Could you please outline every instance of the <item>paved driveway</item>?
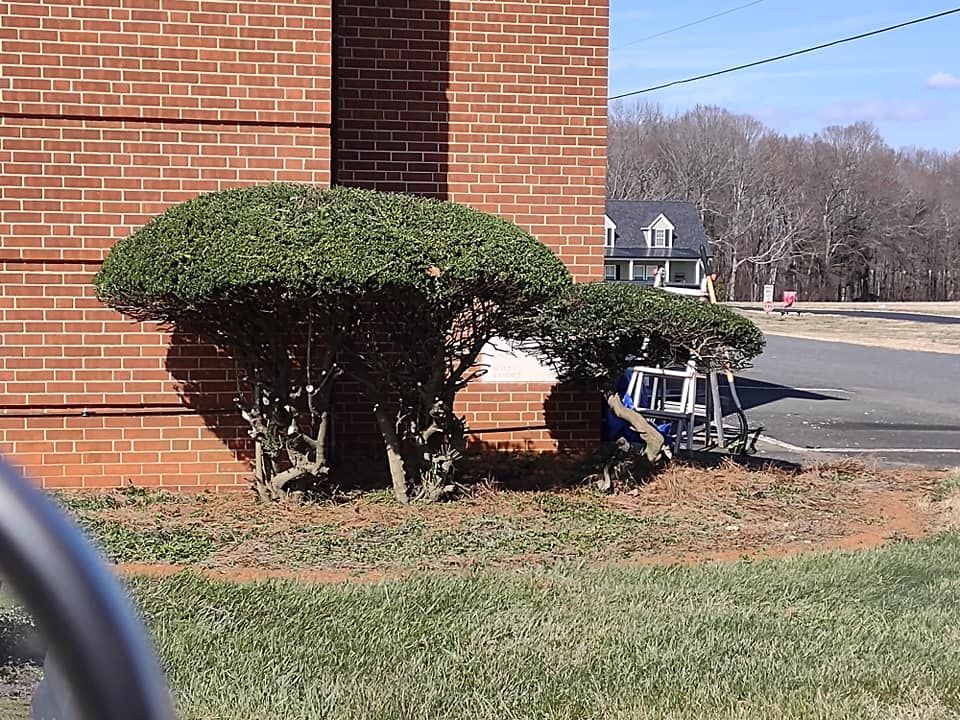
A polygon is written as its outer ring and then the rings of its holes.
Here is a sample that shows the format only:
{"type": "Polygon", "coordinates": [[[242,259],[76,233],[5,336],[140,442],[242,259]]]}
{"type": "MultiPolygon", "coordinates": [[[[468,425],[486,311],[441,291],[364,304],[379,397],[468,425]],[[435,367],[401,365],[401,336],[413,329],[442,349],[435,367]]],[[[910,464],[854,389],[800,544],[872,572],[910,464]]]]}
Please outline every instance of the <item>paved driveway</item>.
{"type": "Polygon", "coordinates": [[[960,466],[960,356],[952,355],[869,348],[861,346],[769,336],[765,353],[737,378],[737,389],[752,424],[763,423],[767,440],[759,445],[769,455],[804,454],[818,457],[842,452],[866,459],[875,457],[886,461],[942,467],[960,466]]]}

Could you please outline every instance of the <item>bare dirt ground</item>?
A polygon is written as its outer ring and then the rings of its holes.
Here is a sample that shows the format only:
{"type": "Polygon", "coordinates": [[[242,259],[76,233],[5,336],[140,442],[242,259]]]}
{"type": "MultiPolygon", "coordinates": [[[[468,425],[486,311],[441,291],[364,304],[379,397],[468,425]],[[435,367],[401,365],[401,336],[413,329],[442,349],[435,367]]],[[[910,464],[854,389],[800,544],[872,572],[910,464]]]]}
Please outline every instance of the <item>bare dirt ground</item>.
{"type": "Polygon", "coordinates": [[[938,529],[944,511],[940,488],[954,479],[942,473],[911,470],[891,471],[844,463],[793,471],[773,468],[750,470],[727,462],[716,468],[673,466],[645,487],[605,497],[590,489],[518,491],[498,487],[495,481],[472,489],[456,502],[427,506],[400,506],[384,494],[365,495],[342,501],[302,506],[260,506],[247,496],[154,497],[148,501],[87,503],[76,510],[86,524],[98,529],[109,554],[112,542],[120,571],[131,574],[170,574],[189,568],[215,578],[245,580],[284,578],[310,582],[372,582],[424,572],[456,572],[474,568],[542,565],[571,560],[597,564],[690,564],[753,557],[779,557],[812,551],[870,548],[893,539],[921,537],[938,529]],[[184,559],[169,553],[170,548],[185,548],[184,559]]]}
{"type": "Polygon", "coordinates": [[[767,315],[760,312],[747,311],[743,313],[766,334],[814,340],[821,340],[901,350],[960,354],[960,324],[942,325],[910,321],[867,317],[802,314],[781,316],[777,313],[767,315]]]}

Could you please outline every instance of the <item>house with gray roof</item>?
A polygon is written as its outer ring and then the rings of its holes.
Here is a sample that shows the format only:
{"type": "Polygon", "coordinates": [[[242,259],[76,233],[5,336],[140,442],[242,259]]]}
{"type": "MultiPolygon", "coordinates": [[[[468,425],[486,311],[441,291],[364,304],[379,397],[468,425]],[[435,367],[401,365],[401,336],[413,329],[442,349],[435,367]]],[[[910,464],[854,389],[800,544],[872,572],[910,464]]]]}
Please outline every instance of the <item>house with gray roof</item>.
{"type": "Polygon", "coordinates": [[[708,240],[697,209],[692,203],[676,201],[606,200],[604,253],[605,259],[605,279],[609,281],[625,281],[652,285],[658,267],[664,267],[666,285],[699,287],[704,271],[701,259],[701,246],[709,249],[708,240]]]}

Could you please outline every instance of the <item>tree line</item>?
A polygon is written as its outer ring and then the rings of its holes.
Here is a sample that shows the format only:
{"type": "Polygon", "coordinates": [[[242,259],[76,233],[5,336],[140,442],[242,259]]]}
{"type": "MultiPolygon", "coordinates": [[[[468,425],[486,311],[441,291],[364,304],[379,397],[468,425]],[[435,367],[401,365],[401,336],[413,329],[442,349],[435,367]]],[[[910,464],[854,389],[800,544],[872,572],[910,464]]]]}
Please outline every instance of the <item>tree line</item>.
{"type": "Polygon", "coordinates": [[[775,132],[751,116],[734,114],[718,107],[701,107],[671,116],[652,103],[614,106],[609,117],[607,195],[615,199],[671,199],[692,201],[698,208],[709,238],[720,285],[729,299],[759,300],[765,283],[797,291],[802,300],[960,301],[960,155],[919,148],[892,149],[869,122],[829,127],[811,136],[788,136],[775,132]]]}

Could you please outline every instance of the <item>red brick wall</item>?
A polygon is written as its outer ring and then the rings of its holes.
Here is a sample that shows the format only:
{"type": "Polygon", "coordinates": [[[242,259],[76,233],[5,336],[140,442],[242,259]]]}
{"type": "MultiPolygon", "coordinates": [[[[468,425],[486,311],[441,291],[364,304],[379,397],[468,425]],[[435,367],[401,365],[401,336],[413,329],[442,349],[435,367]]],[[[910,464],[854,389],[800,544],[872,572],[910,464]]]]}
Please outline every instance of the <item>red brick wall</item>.
{"type": "MultiPolygon", "coordinates": [[[[361,0],[332,0],[217,1],[213,0],[0,0],[0,452],[10,455],[49,486],[90,486],[128,482],[183,487],[237,485],[247,470],[242,429],[228,409],[233,377],[224,362],[187,343],[170,353],[168,336],[103,309],[92,296],[90,281],[109,246],[165,207],[208,190],[274,180],[363,184],[448,197],[513,218],[553,247],[580,278],[601,276],[606,9],[605,0],[524,3],[361,0]],[[209,395],[203,416],[184,406],[176,385],[199,380],[209,395]],[[335,69],[331,63],[333,22],[338,35],[335,69]]],[[[546,387],[487,386],[469,389],[464,407],[476,428],[539,423],[546,387]]],[[[536,430],[533,434],[483,435],[484,441],[554,446],[558,435],[536,430]]],[[[572,401],[567,420],[575,424],[593,412],[572,401]]]]}
{"type": "MultiPolygon", "coordinates": [[[[608,8],[606,0],[530,0],[523,2],[456,0],[336,0],[337,49],[335,151],[338,182],[432,195],[461,202],[514,220],[552,248],[580,280],[601,279],[605,172],[608,8]]],[[[543,413],[550,386],[478,383],[461,393],[459,406],[475,429],[544,425],[549,419],[552,429],[477,434],[475,438],[504,447],[539,449],[590,444],[598,433],[598,414],[592,398],[565,397],[562,411],[543,413]]]]}
{"type": "MultiPolygon", "coordinates": [[[[605,192],[605,176],[608,4],[605,0],[530,0],[512,3],[451,1],[449,84],[448,198],[512,219],[555,251],[579,281],[602,278],[602,232],[605,192]]],[[[599,406],[595,399],[540,385],[477,383],[462,393],[460,400],[474,429],[528,425],[550,428],[502,433],[481,432],[473,438],[498,447],[536,450],[589,447],[599,435],[599,406]]]]}
{"type": "Polygon", "coordinates": [[[512,3],[489,0],[336,0],[336,178],[339,183],[440,196],[511,218],[554,249],[579,279],[600,279],[602,271],[602,228],[605,168],[608,11],[606,0],[530,0],[512,3]]]}
{"type": "Polygon", "coordinates": [[[449,168],[448,129],[449,36],[450,32],[449,0],[334,0],[335,27],[335,182],[446,198],[449,168]]]}
{"type": "MultiPolygon", "coordinates": [[[[247,467],[224,442],[237,445],[239,433],[234,416],[224,414],[221,428],[213,428],[183,404],[167,365],[194,365],[193,375],[217,390],[216,383],[228,383],[229,371],[208,356],[201,360],[168,353],[168,336],[120,317],[96,303],[90,282],[107,248],[151,216],[202,191],[272,180],[330,182],[330,3],[306,1],[222,2],[207,0],[25,0],[0,3],[0,449],[49,486],[93,486],[126,482],[182,487],[236,484],[247,467]]],[[[222,394],[209,400],[229,408],[222,394]]]]}
{"type": "Polygon", "coordinates": [[[451,2],[449,109],[449,198],[509,217],[554,249],[579,280],[602,278],[602,230],[605,189],[605,169],[608,13],[606,0],[531,0],[509,3],[460,0],[451,2]]]}

